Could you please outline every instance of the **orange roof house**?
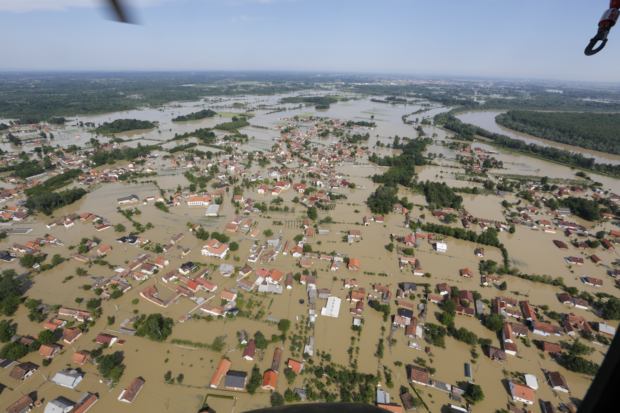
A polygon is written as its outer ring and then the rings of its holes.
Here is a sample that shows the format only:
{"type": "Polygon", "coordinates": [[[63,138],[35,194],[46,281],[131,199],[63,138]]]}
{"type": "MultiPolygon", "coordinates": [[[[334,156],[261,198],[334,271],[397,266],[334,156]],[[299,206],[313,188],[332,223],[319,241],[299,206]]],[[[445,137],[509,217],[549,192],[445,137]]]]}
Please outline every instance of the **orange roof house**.
{"type": "Polygon", "coordinates": [[[90,356],[90,355],[88,351],[78,351],[73,354],[72,358],[72,362],[79,365],[83,365],[89,360],[90,356]]]}
{"type": "Polygon", "coordinates": [[[75,328],[68,328],[63,330],[63,341],[67,343],[68,344],[72,344],[76,340],[82,335],[82,331],[78,328],[74,327],[75,328]]]}
{"type": "Polygon", "coordinates": [[[399,405],[395,404],[391,404],[377,403],[377,407],[384,410],[395,413],[403,413],[404,411],[403,407],[399,405]]]}
{"type": "Polygon", "coordinates": [[[59,345],[53,344],[49,345],[45,344],[42,344],[39,349],[39,353],[42,357],[47,358],[47,359],[52,358],[57,355],[61,348],[59,345]]]}
{"type": "Polygon", "coordinates": [[[277,385],[277,381],[278,373],[272,370],[267,370],[263,375],[262,389],[267,390],[275,390],[277,385]]]}
{"type": "Polygon", "coordinates": [[[132,403],[136,398],[138,394],[141,390],[145,384],[145,380],[141,377],[137,377],[124,389],[123,389],[118,397],[118,400],[127,403],[132,403]]]}
{"type": "Polygon", "coordinates": [[[355,258],[350,258],[348,265],[348,269],[352,271],[356,271],[360,269],[361,267],[361,263],[359,259],[355,258]]]}
{"type": "Polygon", "coordinates": [[[225,358],[222,358],[219,363],[211,379],[210,384],[210,388],[217,388],[222,378],[229,370],[231,366],[231,361],[225,358]]]}
{"type": "Polygon", "coordinates": [[[516,401],[521,402],[529,405],[533,405],[535,401],[535,392],[530,388],[524,385],[510,381],[509,385],[511,396],[515,402],[516,401]]]}
{"type": "Polygon", "coordinates": [[[304,365],[303,362],[302,362],[289,358],[287,362],[287,367],[291,369],[295,374],[300,374],[303,369],[304,365]]]}

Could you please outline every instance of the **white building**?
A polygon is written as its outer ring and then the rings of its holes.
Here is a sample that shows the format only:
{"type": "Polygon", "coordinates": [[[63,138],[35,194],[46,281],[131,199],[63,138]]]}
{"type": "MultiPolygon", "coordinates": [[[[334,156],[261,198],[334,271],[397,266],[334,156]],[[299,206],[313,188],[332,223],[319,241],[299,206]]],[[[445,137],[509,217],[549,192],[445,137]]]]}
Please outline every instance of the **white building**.
{"type": "Polygon", "coordinates": [[[530,388],[534,390],[538,390],[539,387],[538,382],[536,376],[535,376],[531,374],[525,374],[524,376],[526,385],[530,388]]]}
{"type": "Polygon", "coordinates": [[[63,397],[58,398],[48,402],[44,410],[44,413],[68,413],[72,411],[75,405],[73,402],[63,397]]]}
{"type": "Polygon", "coordinates": [[[340,305],[341,305],[341,299],[337,297],[332,296],[327,299],[327,305],[321,309],[321,315],[329,317],[338,318],[340,305]]]}
{"type": "Polygon", "coordinates": [[[205,213],[205,216],[210,217],[215,217],[219,216],[220,205],[218,204],[212,204],[208,206],[205,213]]]}
{"type": "Polygon", "coordinates": [[[443,253],[447,252],[448,247],[446,243],[438,241],[434,243],[434,249],[438,252],[443,253]]]}
{"type": "Polygon", "coordinates": [[[83,378],[83,374],[77,370],[64,370],[60,371],[53,376],[51,380],[54,383],[60,386],[65,387],[70,389],[74,389],[81,382],[83,378]]]}

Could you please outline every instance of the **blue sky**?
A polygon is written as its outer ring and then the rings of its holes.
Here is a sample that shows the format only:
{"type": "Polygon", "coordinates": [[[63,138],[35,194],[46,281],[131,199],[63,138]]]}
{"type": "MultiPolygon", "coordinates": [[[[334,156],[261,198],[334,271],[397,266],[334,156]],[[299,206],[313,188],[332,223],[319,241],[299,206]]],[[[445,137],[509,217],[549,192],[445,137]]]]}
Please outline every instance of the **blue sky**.
{"type": "Polygon", "coordinates": [[[285,70],[367,72],[437,75],[528,78],[620,82],[620,25],[611,33],[609,45],[600,55],[588,58],[583,55],[583,48],[595,32],[598,19],[608,5],[608,0],[254,0],[125,0],[132,5],[141,25],[124,25],[107,20],[99,0],[0,0],[0,69],[71,70],[285,70]]]}

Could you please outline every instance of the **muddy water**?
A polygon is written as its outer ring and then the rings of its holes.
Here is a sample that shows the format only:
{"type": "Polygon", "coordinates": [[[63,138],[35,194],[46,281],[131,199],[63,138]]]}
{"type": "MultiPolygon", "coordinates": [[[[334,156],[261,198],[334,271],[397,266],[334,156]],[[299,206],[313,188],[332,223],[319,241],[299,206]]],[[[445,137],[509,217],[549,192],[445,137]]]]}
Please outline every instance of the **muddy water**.
{"type": "Polygon", "coordinates": [[[505,135],[515,139],[544,146],[549,146],[574,152],[583,154],[584,156],[594,158],[597,162],[615,164],[620,164],[620,156],[582,148],[575,146],[559,143],[515,131],[497,124],[495,117],[504,112],[498,111],[474,111],[464,113],[457,115],[457,118],[466,123],[472,124],[487,130],[491,132],[505,135]]]}
{"type": "MultiPolygon", "coordinates": [[[[246,302],[252,299],[252,315],[262,310],[263,317],[216,320],[192,319],[175,325],[172,338],[210,344],[216,336],[226,336],[226,345],[222,353],[150,341],[137,337],[125,337],[126,343],[110,350],[125,351],[127,370],[118,386],[110,390],[98,380],[95,366],[85,365],[86,378],[77,390],[99,392],[101,399],[92,412],[113,412],[145,411],[162,412],[197,411],[207,394],[233,395],[233,399],[209,398],[208,403],[219,412],[236,412],[269,405],[269,394],[260,390],[255,396],[208,389],[208,383],[219,359],[225,355],[232,361],[232,368],[249,372],[255,363],[263,371],[269,368],[276,344],[284,348],[283,362],[293,354],[287,343],[273,343],[253,362],[243,361],[235,333],[242,328],[251,334],[260,329],[268,338],[278,330],[265,320],[267,316],[292,320],[307,313],[307,306],[298,302],[306,298],[305,287],[298,284],[280,296],[243,293],[246,302]],[[121,389],[136,376],[143,376],[147,383],[134,404],[128,405],[116,401],[121,389]],[[165,384],[163,378],[167,371],[185,376],[182,384],[165,384]]],[[[314,251],[333,252],[361,259],[362,271],[329,271],[329,262],[319,260],[311,270],[317,271],[318,288],[329,288],[332,294],[343,299],[338,319],[319,317],[313,331],[317,350],[330,352],[335,363],[347,365],[352,319],[341,279],[353,277],[369,292],[376,283],[389,284],[393,292],[399,281],[436,284],[444,281],[461,289],[478,290],[486,300],[500,294],[529,299],[535,306],[545,304],[555,312],[570,311],[554,299],[557,289],[507,276],[508,291],[480,287],[475,244],[448,238],[448,253],[436,254],[428,243],[422,243],[415,253],[430,278],[416,277],[398,268],[397,253],[385,250],[390,234],[407,235],[402,216],[389,214],[383,224],[361,225],[362,217],[370,214],[364,202],[375,186],[368,177],[385,170],[362,160],[354,164],[346,163],[336,169],[357,186],[337,191],[347,196],[331,212],[319,211],[319,219],[329,215],[335,223],[321,225],[331,232],[308,240],[314,251]],[[360,229],[362,241],[349,245],[341,240],[349,229],[360,229]],[[459,269],[468,267],[475,272],[472,280],[459,277],[459,269]]],[[[120,299],[103,303],[103,316],[92,329],[36,376],[19,386],[7,377],[8,370],[0,371],[0,382],[11,386],[0,395],[0,409],[24,393],[37,389],[47,401],[61,395],[77,400],[77,392],[65,391],[44,379],[67,365],[74,350],[95,348],[94,337],[101,331],[117,332],[120,322],[138,313],[159,312],[178,321],[196,306],[184,297],[164,310],[136,297],[144,287],[156,284],[165,297],[174,294],[157,276],[142,283],[132,281],[133,288],[120,299]],[[108,327],[107,315],[117,319],[108,327]]],[[[389,329],[379,314],[367,306],[357,359],[360,372],[375,374],[384,365],[392,369],[394,388],[389,391],[396,400],[399,386],[407,384],[404,366],[421,357],[436,370],[435,379],[454,384],[464,379],[463,363],[471,361],[470,347],[447,337],[445,349],[432,348],[432,356],[409,348],[402,330],[394,333],[395,345],[387,346],[382,361],[374,356],[382,325],[389,329]]],[[[371,131],[370,147],[378,138],[386,142],[391,135],[415,136],[414,127],[402,123],[401,117],[417,108],[386,105],[363,99],[335,104],[327,112],[305,108],[268,114],[268,109],[257,110],[251,124],[269,128],[244,128],[256,138],[247,145],[269,149],[278,135],[276,128],[284,119],[300,112],[349,120],[369,120],[372,113],[378,126],[371,131]]],[[[567,378],[574,397],[582,398],[592,379],[568,372],[548,358],[541,358],[537,349],[519,344],[520,356],[498,365],[481,354],[474,365],[474,380],[483,387],[486,397],[475,410],[485,412],[504,407],[509,398],[504,385],[504,371],[535,373],[541,386],[536,395],[543,400],[568,401],[566,396],[553,394],[542,376],[542,369],[559,370],[567,378]]],[[[518,227],[516,234],[499,234],[516,266],[526,273],[562,276],[567,284],[594,293],[596,289],[583,286],[577,278],[583,273],[604,279],[603,291],[618,295],[603,266],[587,264],[577,270],[566,267],[563,256],[581,254],[579,250],[559,251],[550,241],[566,237],[518,227]]],[[[202,223],[209,231],[220,230],[236,214],[227,196],[220,218],[205,218],[203,208],[174,207],[167,214],[150,205],[136,205],[142,213],[134,218],[142,223],[153,222],[154,228],[143,233],[144,237],[162,244],[181,231],[187,234],[179,244],[192,250],[185,258],[175,249],[167,255],[171,263],[163,274],[190,260],[214,267],[222,261],[200,257],[201,242],[186,231],[186,223],[202,223]]],[[[36,275],[28,295],[50,304],[81,306],[95,294],[82,288],[94,276],[110,276],[114,273],[106,267],[69,261],[48,272],[36,275]],[[75,274],[77,267],[88,269],[88,276],[80,277],[75,274]],[[76,297],[85,299],[82,304],[74,302],[76,297]]],[[[90,224],[77,222],[73,228],[44,228],[48,218],[34,218],[19,226],[32,226],[34,231],[27,235],[12,235],[0,244],[0,249],[49,233],[63,240],[65,247],[46,247],[46,252],[70,256],[69,245],[76,245],[82,237],[98,237],[115,248],[106,259],[111,264],[121,266],[145,250],[115,243],[118,234],[112,229],[97,233],[90,224]]],[[[75,212],[91,211],[132,230],[131,223],[116,212],[116,198],[130,194],[159,196],[159,191],[153,183],[117,183],[97,187],[84,199],[55,213],[56,217],[75,212]]],[[[288,241],[301,232],[301,219],[305,217],[305,208],[290,201],[296,195],[289,190],[283,194],[284,204],[294,208],[294,212],[268,212],[255,217],[259,233],[268,228],[288,241]]],[[[442,130],[426,126],[427,135],[438,134],[430,151],[445,154],[436,164],[419,169],[420,179],[443,180],[454,186],[471,184],[456,177],[464,171],[454,161],[456,153],[438,144],[447,136],[442,130]]],[[[509,167],[497,172],[572,177],[570,169],[531,158],[501,152],[498,156],[509,167]]],[[[149,132],[151,139],[163,141],[180,128],[200,127],[164,123],[172,114],[187,113],[202,108],[202,102],[148,112],[151,120],[160,120],[161,138],[157,131],[149,132]]],[[[463,195],[465,208],[477,217],[502,220],[501,197],[463,195]]],[[[170,189],[189,184],[179,171],[170,171],[165,160],[148,161],[162,174],[157,179],[161,188],[170,189]]],[[[248,97],[244,99],[221,99],[206,105],[222,112],[245,109],[231,107],[235,100],[246,105],[277,104],[277,98],[248,97]]],[[[236,233],[230,237],[241,245],[225,262],[241,267],[246,261],[253,239],[236,233]]],[[[465,327],[499,346],[499,339],[476,320],[457,315],[456,327],[465,327]]],[[[449,402],[448,396],[433,389],[420,390],[433,413],[449,402]]],[[[280,255],[274,263],[253,267],[277,268],[285,272],[301,272],[296,259],[280,255]]],[[[23,306],[13,318],[19,323],[19,333],[37,335],[42,326],[29,322],[23,306]]],[[[211,279],[220,286],[216,294],[198,294],[219,304],[219,290],[235,287],[235,278],[224,278],[214,270],[211,279]]],[[[417,205],[426,205],[423,197],[401,188],[399,196],[406,196],[417,205]]],[[[271,197],[247,189],[244,196],[269,203],[271,197]]],[[[501,262],[502,256],[495,248],[486,248],[486,258],[501,262]]],[[[615,259],[615,253],[598,249],[597,253],[606,264],[615,259]]],[[[436,323],[437,306],[430,304],[426,322],[436,323]]],[[[434,223],[429,212],[416,206],[412,214],[415,220],[423,214],[434,223]]],[[[279,378],[277,390],[283,393],[288,386],[283,376],[279,378]]],[[[297,378],[290,388],[304,386],[304,375],[297,378]]],[[[594,361],[601,362],[603,347],[591,356],[594,361]]],[[[600,321],[595,314],[581,312],[590,321],[600,321]]],[[[603,185],[617,188],[617,180],[607,179],[603,185]]],[[[26,358],[40,364],[40,357],[34,353],[26,358]]],[[[207,125],[220,121],[212,118],[196,124],[207,125]]],[[[140,111],[123,116],[141,118],[140,111]]],[[[325,300],[317,300],[317,311],[325,304],[325,300]]],[[[417,293],[413,300],[418,305],[422,299],[417,293]]],[[[16,262],[2,268],[18,267],[16,262]]]]}

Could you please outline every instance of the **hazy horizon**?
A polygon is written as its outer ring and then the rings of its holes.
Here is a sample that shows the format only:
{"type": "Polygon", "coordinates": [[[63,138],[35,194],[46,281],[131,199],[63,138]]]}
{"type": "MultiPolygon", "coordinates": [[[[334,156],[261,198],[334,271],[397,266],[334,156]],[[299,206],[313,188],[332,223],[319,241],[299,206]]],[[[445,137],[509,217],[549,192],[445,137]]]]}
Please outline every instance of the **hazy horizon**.
{"type": "Polygon", "coordinates": [[[42,71],[155,72],[196,71],[334,73],[470,79],[597,82],[612,83],[620,82],[620,28],[613,29],[607,48],[597,56],[585,57],[582,50],[596,30],[598,19],[608,5],[607,1],[561,0],[508,2],[485,0],[435,2],[428,0],[355,1],[261,0],[128,0],[140,25],[125,25],[106,20],[101,0],[0,0],[0,31],[3,41],[4,57],[0,63],[0,71],[42,71]]]}

